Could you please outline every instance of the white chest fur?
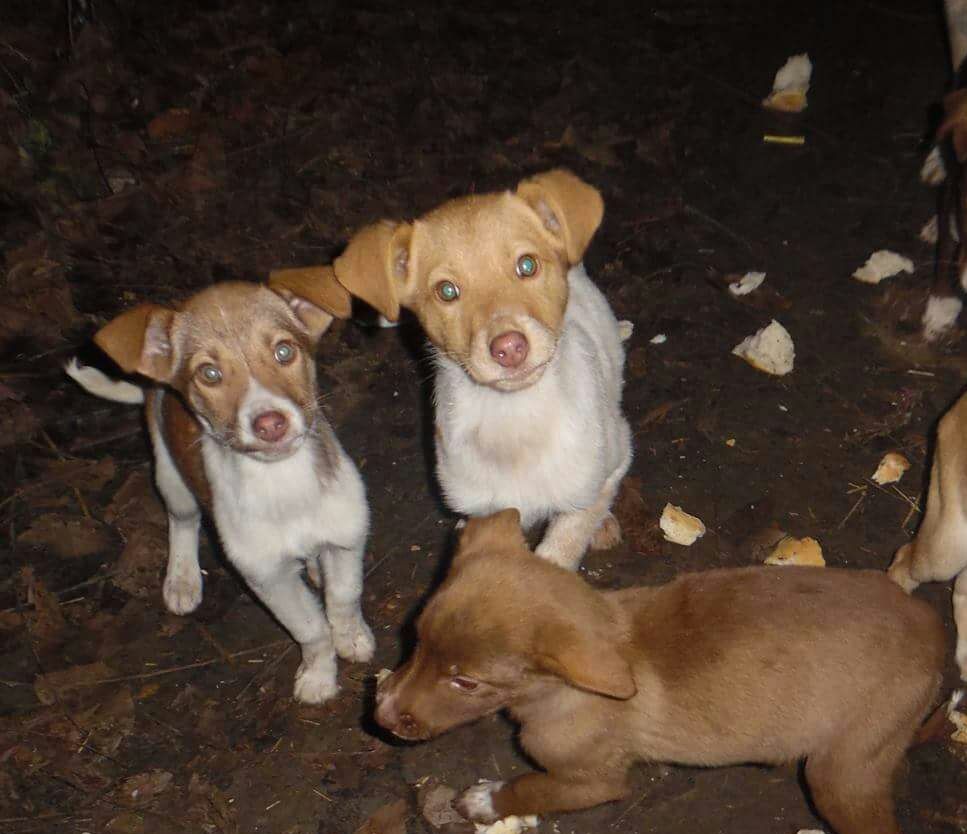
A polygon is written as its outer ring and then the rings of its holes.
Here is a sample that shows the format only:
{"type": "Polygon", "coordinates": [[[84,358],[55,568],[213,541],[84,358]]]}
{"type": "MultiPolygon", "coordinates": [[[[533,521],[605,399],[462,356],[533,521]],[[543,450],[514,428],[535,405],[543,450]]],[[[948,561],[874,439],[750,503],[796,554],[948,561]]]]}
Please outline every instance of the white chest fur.
{"type": "Polygon", "coordinates": [[[466,515],[482,515],[507,507],[518,507],[527,526],[555,514],[585,508],[594,502],[604,480],[630,456],[630,432],[620,410],[624,354],[617,322],[605,298],[578,265],[569,274],[570,297],[555,356],[541,379],[527,389],[504,393],[476,384],[455,364],[441,356],[435,382],[438,476],[449,506],[466,515]]]}
{"type": "Polygon", "coordinates": [[[325,545],[356,549],[367,534],[368,512],[362,482],[355,467],[340,448],[335,471],[319,473],[311,444],[306,444],[284,461],[264,462],[228,450],[206,437],[202,442],[203,460],[213,496],[213,516],[228,557],[241,568],[252,563],[315,557],[325,545]]]}

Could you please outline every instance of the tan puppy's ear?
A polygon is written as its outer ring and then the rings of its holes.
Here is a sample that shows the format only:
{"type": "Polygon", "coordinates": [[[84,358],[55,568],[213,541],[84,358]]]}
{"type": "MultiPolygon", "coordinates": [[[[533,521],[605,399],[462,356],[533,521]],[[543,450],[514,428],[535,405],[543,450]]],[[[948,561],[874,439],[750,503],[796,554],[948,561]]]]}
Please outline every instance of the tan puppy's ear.
{"type": "Polygon", "coordinates": [[[594,626],[583,628],[576,624],[565,623],[553,624],[542,627],[539,633],[536,661],[539,668],[562,679],[575,688],[621,700],[631,699],[638,691],[630,665],[618,652],[616,642],[594,634],[594,626]]]}
{"type": "Polygon", "coordinates": [[[498,548],[502,550],[523,548],[528,549],[520,523],[520,514],[517,509],[509,508],[487,516],[468,519],[460,537],[457,556],[468,551],[493,550],[498,548]]]}
{"type": "Polygon", "coordinates": [[[515,192],[537,213],[545,227],[561,241],[571,265],[580,263],[591,240],[602,221],[604,208],[603,199],[598,191],[565,169],[556,169],[522,181],[515,192]]]}
{"type": "Polygon", "coordinates": [[[312,267],[275,270],[270,273],[268,286],[286,301],[307,330],[314,343],[324,334],[335,318],[346,319],[351,315],[351,297],[347,290],[336,280],[333,268],[329,266],[312,267]]]}
{"type": "Polygon", "coordinates": [[[967,90],[957,90],[945,96],[943,101],[945,116],[937,131],[937,140],[945,139],[949,134],[958,162],[964,162],[967,157],[967,90]]]}
{"type": "Polygon", "coordinates": [[[145,304],[124,312],[99,330],[94,337],[94,342],[127,373],[139,373],[157,382],[169,382],[174,375],[177,363],[176,353],[172,337],[172,327],[177,314],[171,309],[152,304],[145,304]]]}
{"type": "Polygon", "coordinates": [[[399,318],[400,306],[406,298],[406,287],[413,268],[411,255],[412,225],[384,221],[364,228],[354,235],[343,254],[335,260],[334,265],[336,278],[347,290],[365,301],[390,321],[395,321],[399,318]]]}

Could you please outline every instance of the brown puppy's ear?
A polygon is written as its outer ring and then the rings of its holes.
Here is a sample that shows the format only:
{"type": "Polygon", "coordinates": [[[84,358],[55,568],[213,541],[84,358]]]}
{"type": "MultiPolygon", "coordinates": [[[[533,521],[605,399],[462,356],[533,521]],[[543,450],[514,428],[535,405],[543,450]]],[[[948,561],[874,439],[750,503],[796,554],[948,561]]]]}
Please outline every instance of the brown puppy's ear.
{"type": "Polygon", "coordinates": [[[346,319],[351,315],[351,297],[345,288],[336,280],[333,268],[329,266],[312,267],[275,270],[270,273],[268,286],[285,300],[308,331],[311,339],[315,342],[324,334],[335,318],[346,319]]]}
{"type": "Polygon", "coordinates": [[[958,90],[946,95],[943,101],[945,116],[937,131],[937,140],[945,139],[949,134],[958,162],[964,162],[967,157],[967,90],[958,90]]]}
{"type": "Polygon", "coordinates": [[[145,304],[124,312],[99,330],[94,337],[94,342],[127,373],[139,373],[157,382],[169,382],[174,375],[177,362],[171,333],[176,314],[173,310],[154,304],[145,304]]]}
{"type": "Polygon", "coordinates": [[[458,555],[465,552],[492,549],[528,549],[520,523],[520,514],[517,509],[509,508],[487,516],[468,519],[460,537],[458,555]]]}
{"type": "Polygon", "coordinates": [[[400,306],[406,295],[406,286],[414,265],[411,260],[412,225],[384,221],[364,228],[354,235],[343,254],[334,261],[335,274],[338,281],[353,294],[364,300],[389,320],[395,321],[399,318],[400,306]]]}
{"type": "Polygon", "coordinates": [[[580,262],[603,217],[603,199],[598,191],[565,169],[556,169],[522,181],[515,192],[537,213],[546,228],[562,242],[570,264],[574,265],[580,262]]]}
{"type": "Polygon", "coordinates": [[[621,700],[631,699],[638,691],[630,665],[620,654],[617,647],[617,641],[602,637],[591,624],[585,629],[578,624],[564,623],[551,624],[539,629],[536,661],[539,668],[560,678],[575,688],[621,700]]]}

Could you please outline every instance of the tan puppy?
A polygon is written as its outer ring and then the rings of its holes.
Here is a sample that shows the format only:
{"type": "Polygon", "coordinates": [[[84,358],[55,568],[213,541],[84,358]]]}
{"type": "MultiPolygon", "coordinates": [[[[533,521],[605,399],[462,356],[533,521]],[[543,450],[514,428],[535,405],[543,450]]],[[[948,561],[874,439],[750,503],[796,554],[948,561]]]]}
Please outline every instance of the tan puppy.
{"type": "Polygon", "coordinates": [[[953,605],[957,634],[956,659],[963,679],[967,681],[967,395],[963,395],[939,421],[925,515],[914,540],[899,548],[888,575],[909,594],[922,582],[954,580],[953,605]]]}
{"type": "Polygon", "coordinates": [[[632,458],[630,430],[620,408],[624,354],[622,342],[631,332],[630,322],[620,323],[582,265],[583,256],[603,217],[603,201],[597,190],[566,171],[556,170],[520,182],[515,190],[453,199],[411,223],[381,223],[360,231],[334,265],[338,280],[390,319],[397,319],[402,306],[415,312],[435,351],[436,463],[447,505],[463,515],[481,516],[511,505],[520,509],[525,527],[550,522],[538,553],[567,567],[576,568],[588,546],[610,547],[620,539],[620,529],[609,508],[632,458]]]}
{"type": "Polygon", "coordinates": [[[468,522],[449,576],[417,621],[418,643],[412,659],[385,680],[377,692],[376,721],[404,739],[426,739],[506,706],[521,725],[520,742],[542,769],[503,783],[483,783],[466,791],[456,805],[473,821],[584,808],[627,796],[627,771],[636,760],[658,760],[697,766],[788,762],[806,756],[805,774],[816,806],[839,834],[897,834],[892,783],[903,754],[937,693],[944,656],[944,636],[940,620],[926,603],[906,596],[881,573],[796,567],[718,570],[686,575],[666,585],[601,593],[576,576],[528,553],[514,509],[468,522]]]}
{"type": "Polygon", "coordinates": [[[318,703],[336,694],[336,654],[360,662],[371,658],[375,642],[361,614],[362,565],[369,515],[362,480],[319,408],[315,360],[316,344],[336,316],[348,316],[350,298],[327,269],[282,271],[273,276],[273,290],[253,283],[226,282],[207,288],[173,308],[147,303],[121,314],[97,333],[94,340],[123,370],[150,379],[147,391],[131,383],[112,380],[96,369],[70,362],[66,372],[90,393],[115,401],[144,404],[155,457],[155,479],[169,515],[169,559],[162,592],[167,608],[175,614],[190,614],[202,601],[202,576],[197,555],[201,510],[212,516],[226,555],[259,598],[302,647],[302,663],[296,675],[294,695],[302,701],[318,703]],[[316,578],[325,573],[326,612],[302,579],[303,568],[316,578]],[[300,293],[307,279],[312,283],[314,303],[307,302],[300,293]]]}

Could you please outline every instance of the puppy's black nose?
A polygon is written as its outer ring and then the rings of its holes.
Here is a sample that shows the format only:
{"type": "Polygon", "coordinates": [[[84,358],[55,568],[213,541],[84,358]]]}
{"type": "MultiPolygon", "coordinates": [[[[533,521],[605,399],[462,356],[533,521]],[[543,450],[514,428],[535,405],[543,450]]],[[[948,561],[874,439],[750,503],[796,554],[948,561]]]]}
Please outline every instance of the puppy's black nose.
{"type": "Polygon", "coordinates": [[[260,440],[271,443],[279,442],[285,435],[288,428],[288,421],[285,415],[278,411],[273,410],[261,413],[252,420],[252,430],[260,440]]]}

